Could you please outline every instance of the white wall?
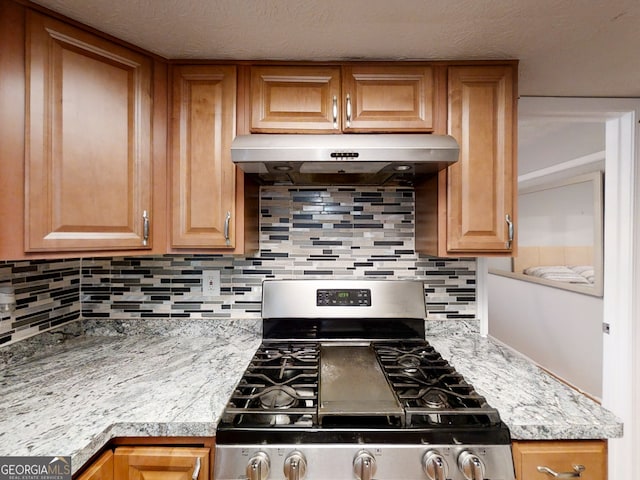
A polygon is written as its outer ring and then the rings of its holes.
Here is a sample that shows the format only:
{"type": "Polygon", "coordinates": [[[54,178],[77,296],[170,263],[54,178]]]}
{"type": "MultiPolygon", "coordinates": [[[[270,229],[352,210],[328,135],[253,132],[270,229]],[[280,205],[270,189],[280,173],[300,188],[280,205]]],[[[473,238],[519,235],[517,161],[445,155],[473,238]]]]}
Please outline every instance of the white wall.
{"type": "MultiPolygon", "coordinates": [[[[605,263],[604,276],[603,319],[610,327],[610,334],[601,335],[603,358],[603,370],[602,404],[624,422],[624,434],[622,438],[608,440],[608,478],[623,480],[640,479],[640,464],[636,458],[640,448],[640,417],[637,412],[640,398],[640,288],[640,174],[640,99],[590,98],[523,98],[519,101],[519,113],[525,113],[539,124],[560,118],[581,121],[597,121],[606,123],[606,152],[604,254],[605,263]]],[[[515,292],[508,288],[510,279],[501,279],[489,274],[480,278],[492,277],[492,285],[486,289],[479,285],[479,291],[491,290],[487,296],[487,303],[502,297],[502,302],[519,302],[520,298],[508,298],[515,292]]],[[[518,311],[531,317],[525,304],[518,311]]],[[[549,338],[556,338],[555,329],[546,332],[549,338]]],[[[572,335],[566,339],[568,344],[574,344],[572,335]]],[[[489,314],[486,322],[490,325],[494,324],[489,314]]],[[[556,299],[550,299],[550,306],[555,306],[556,299]]],[[[577,318],[579,313],[571,313],[570,318],[577,318]]],[[[483,312],[490,310],[488,304],[483,312]]]]}
{"type": "MultiPolygon", "coordinates": [[[[581,390],[597,398],[602,398],[602,377],[603,354],[602,338],[603,302],[602,298],[582,294],[497,275],[488,274],[488,334],[519,351],[544,368],[581,390]]],[[[522,115],[522,108],[519,123],[518,171],[520,175],[530,176],[536,172],[551,168],[596,152],[603,151],[605,147],[605,120],[565,119],[522,115]]],[[[570,201],[554,199],[555,206],[545,206],[551,210],[570,201]]],[[[571,169],[561,175],[565,177],[584,172],[571,169]]],[[[594,233],[581,232],[592,243],[594,233]]],[[[490,264],[491,268],[500,268],[499,263],[491,259],[490,264]]],[[[526,244],[524,232],[517,231],[523,233],[521,245],[526,244]]],[[[528,225],[517,225],[525,229],[528,225]]]]}
{"type": "Polygon", "coordinates": [[[488,301],[489,335],[499,340],[527,356],[540,365],[590,395],[601,398],[602,394],[602,332],[603,302],[601,298],[495,275],[488,274],[488,301]]]}
{"type": "Polygon", "coordinates": [[[594,246],[594,226],[601,223],[595,221],[593,208],[594,202],[594,188],[592,182],[581,182],[554,188],[550,188],[529,193],[520,193],[518,200],[518,246],[594,246]]]}

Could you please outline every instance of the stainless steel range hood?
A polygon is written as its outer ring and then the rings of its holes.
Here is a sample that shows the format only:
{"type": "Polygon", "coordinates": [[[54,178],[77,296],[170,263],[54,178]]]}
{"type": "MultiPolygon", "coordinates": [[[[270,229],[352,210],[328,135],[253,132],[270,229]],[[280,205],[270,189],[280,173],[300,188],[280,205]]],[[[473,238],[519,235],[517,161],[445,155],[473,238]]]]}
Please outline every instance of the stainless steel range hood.
{"type": "Polygon", "coordinates": [[[232,160],[239,168],[263,184],[304,185],[412,185],[417,178],[435,173],[458,160],[459,146],[452,136],[424,134],[330,134],[322,135],[300,134],[255,134],[238,136],[234,140],[231,147],[232,160]]]}

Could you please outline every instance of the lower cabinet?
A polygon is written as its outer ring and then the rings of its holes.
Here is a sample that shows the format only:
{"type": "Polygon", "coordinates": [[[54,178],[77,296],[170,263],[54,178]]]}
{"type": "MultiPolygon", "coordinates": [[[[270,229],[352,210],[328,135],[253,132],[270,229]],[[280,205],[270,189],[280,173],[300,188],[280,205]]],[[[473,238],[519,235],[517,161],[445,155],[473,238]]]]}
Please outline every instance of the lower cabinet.
{"type": "Polygon", "coordinates": [[[114,455],[112,450],[107,450],[80,475],[76,480],[114,480],[114,455]]]}
{"type": "Polygon", "coordinates": [[[583,480],[607,480],[607,443],[603,440],[587,440],[585,441],[513,441],[512,449],[517,480],[542,480],[554,478],[579,478],[583,480]]]}
{"type": "Polygon", "coordinates": [[[104,451],[93,463],[83,470],[81,474],[75,477],[75,480],[140,480],[145,479],[188,480],[209,480],[212,476],[212,447],[196,447],[168,446],[120,446],[104,451]]]}
{"type": "Polygon", "coordinates": [[[162,478],[174,480],[206,480],[210,478],[210,466],[209,462],[210,448],[162,447],[120,447],[115,450],[114,457],[114,479],[119,480],[139,480],[153,478],[162,478]]]}

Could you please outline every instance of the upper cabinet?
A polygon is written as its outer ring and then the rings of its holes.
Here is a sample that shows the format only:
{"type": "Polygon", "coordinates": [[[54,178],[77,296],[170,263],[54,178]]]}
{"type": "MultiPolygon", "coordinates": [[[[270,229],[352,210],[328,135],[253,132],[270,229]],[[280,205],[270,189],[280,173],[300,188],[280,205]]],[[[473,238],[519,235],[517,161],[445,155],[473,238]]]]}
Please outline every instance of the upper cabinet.
{"type": "Polygon", "coordinates": [[[171,163],[172,202],[171,207],[171,248],[220,248],[233,249],[235,245],[236,199],[236,169],[230,158],[230,146],[235,134],[236,88],[236,66],[220,66],[201,65],[197,66],[174,66],[172,78],[171,163]]]}
{"type": "Polygon", "coordinates": [[[347,65],[342,69],[344,113],[342,125],[345,132],[432,132],[434,128],[434,105],[435,101],[434,68],[427,66],[385,66],[365,65],[347,65]]]}
{"type": "Polygon", "coordinates": [[[12,228],[0,237],[0,258],[13,259],[55,256],[193,252],[246,254],[259,248],[259,187],[237,170],[230,158],[230,145],[236,134],[265,133],[320,133],[417,132],[453,135],[460,145],[459,161],[416,186],[416,251],[438,256],[514,255],[516,175],[515,141],[517,62],[351,62],[326,64],[225,62],[221,65],[186,65],[159,58],[88,29],[36,12],[39,8],[12,1],[0,3],[0,109],[2,154],[0,158],[0,214],[12,228]]]}
{"type": "Polygon", "coordinates": [[[516,179],[515,125],[516,117],[516,68],[514,63],[509,65],[495,65],[453,66],[448,68],[448,89],[447,133],[456,138],[460,146],[459,161],[416,188],[416,250],[433,255],[447,256],[512,255],[515,244],[516,207],[515,203],[516,179]]]}
{"type": "Polygon", "coordinates": [[[152,168],[151,163],[152,127],[152,62],[148,57],[61,22],[29,11],[26,18],[26,69],[25,218],[25,250],[29,252],[48,251],[145,250],[151,248],[150,223],[155,220],[152,202],[152,168]]]}
{"type": "Polygon", "coordinates": [[[448,72],[448,133],[458,140],[461,147],[459,161],[448,169],[448,227],[447,251],[452,253],[479,252],[511,252],[513,243],[514,199],[514,185],[515,159],[513,135],[514,129],[513,69],[506,67],[451,67],[448,72]]]}
{"type": "Polygon", "coordinates": [[[430,132],[434,130],[434,109],[436,90],[434,86],[434,67],[419,65],[400,65],[351,64],[342,66],[255,66],[251,68],[251,113],[250,130],[255,133],[311,133],[374,132],[430,132]]]}
{"type": "Polygon", "coordinates": [[[340,127],[339,118],[339,100],[341,96],[339,67],[307,66],[265,66],[251,68],[250,103],[251,113],[250,128],[252,133],[277,133],[281,132],[300,133],[320,132],[325,133],[338,132],[340,127]]]}

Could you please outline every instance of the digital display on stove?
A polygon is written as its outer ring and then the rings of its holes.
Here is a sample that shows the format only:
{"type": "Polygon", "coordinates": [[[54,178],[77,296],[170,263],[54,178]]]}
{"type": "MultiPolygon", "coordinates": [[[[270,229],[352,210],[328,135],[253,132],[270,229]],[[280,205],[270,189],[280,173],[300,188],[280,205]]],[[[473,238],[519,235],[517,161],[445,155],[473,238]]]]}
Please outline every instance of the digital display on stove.
{"type": "Polygon", "coordinates": [[[371,289],[318,289],[316,298],[317,298],[316,306],[371,306],[371,289]]]}

